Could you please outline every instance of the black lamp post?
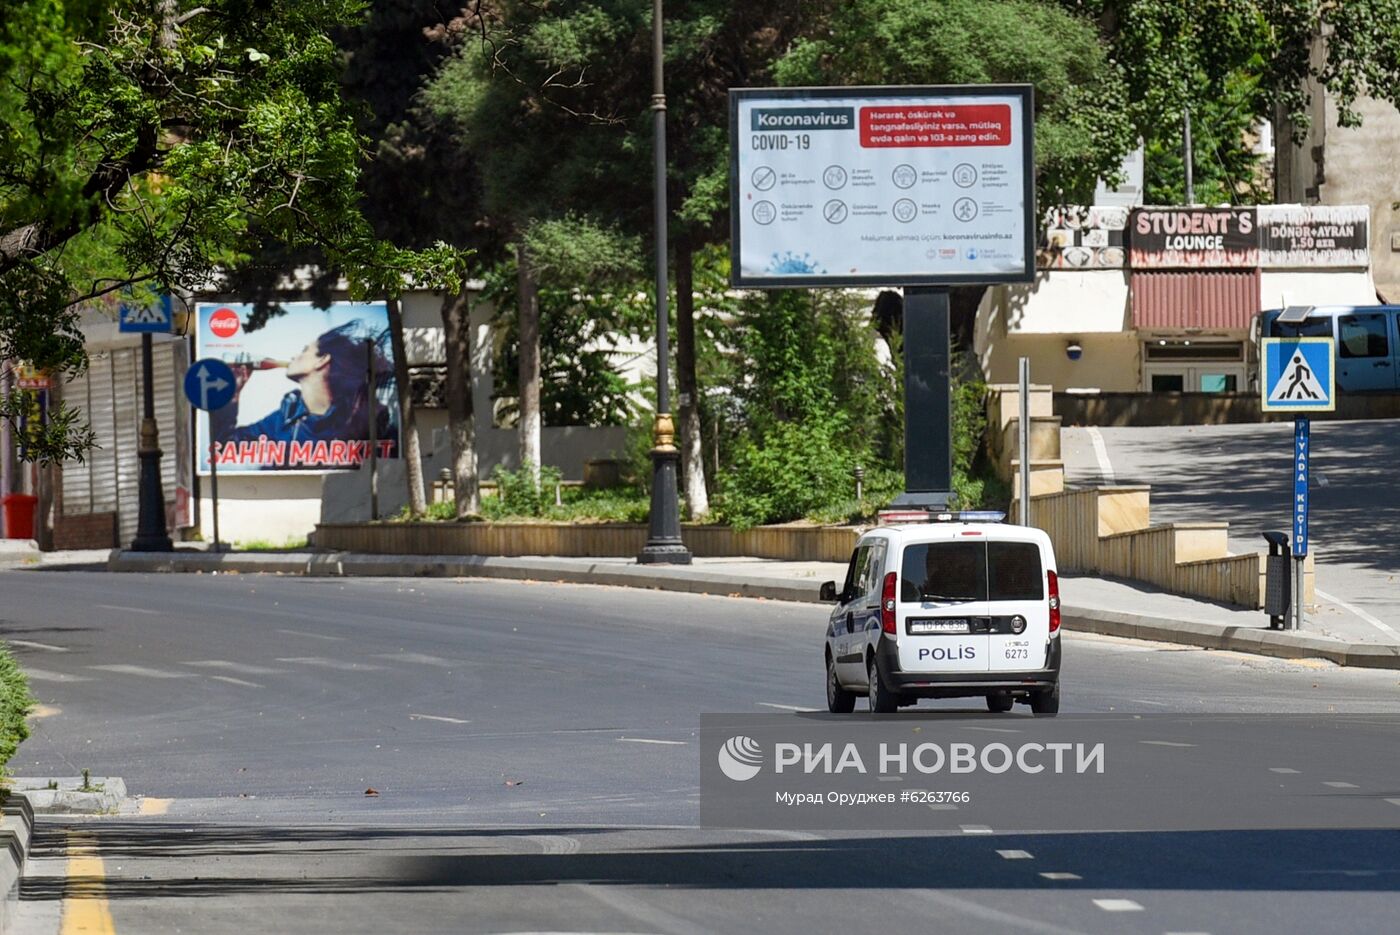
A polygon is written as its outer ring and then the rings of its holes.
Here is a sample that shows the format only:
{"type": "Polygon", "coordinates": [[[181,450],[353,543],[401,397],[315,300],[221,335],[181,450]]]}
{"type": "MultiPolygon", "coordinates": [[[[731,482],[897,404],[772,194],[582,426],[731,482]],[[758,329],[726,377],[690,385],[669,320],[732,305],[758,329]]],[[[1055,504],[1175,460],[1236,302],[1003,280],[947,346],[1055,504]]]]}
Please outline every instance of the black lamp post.
{"type": "Polygon", "coordinates": [[[679,451],[675,444],[675,426],[670,412],[667,260],[668,250],[666,185],[667,171],[665,140],[665,100],[663,74],[663,33],[662,0],[653,0],[653,32],[654,84],[651,105],[654,133],[656,294],[657,336],[657,411],[654,424],[653,471],[649,539],[636,560],[640,563],[690,564],[692,557],[681,538],[677,484],[679,451]]]}
{"type": "Polygon", "coordinates": [[[159,446],[158,426],[155,418],[153,384],[152,335],[146,332],[142,337],[143,415],[140,426],[139,445],[138,527],[131,546],[132,551],[152,552],[173,550],[173,545],[167,529],[161,473],[162,452],[159,446]]]}

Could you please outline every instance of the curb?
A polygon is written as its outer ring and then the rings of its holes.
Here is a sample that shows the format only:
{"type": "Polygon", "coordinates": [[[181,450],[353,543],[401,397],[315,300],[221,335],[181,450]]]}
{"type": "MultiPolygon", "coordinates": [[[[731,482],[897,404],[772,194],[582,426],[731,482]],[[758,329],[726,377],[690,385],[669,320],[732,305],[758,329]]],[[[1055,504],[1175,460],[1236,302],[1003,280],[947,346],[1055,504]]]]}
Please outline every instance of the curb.
{"type": "MultiPolygon", "coordinates": [[[[785,579],[741,577],[686,568],[636,565],[560,563],[548,558],[516,558],[450,555],[424,556],[345,553],[142,553],[114,551],[107,567],[113,572],[131,572],[272,574],[339,577],[467,577],[629,587],[687,593],[817,603],[819,583],[797,584],[785,579]]],[[[1400,670],[1400,646],[1344,642],[1312,635],[1147,616],[1066,605],[1062,622],[1066,630],[1294,659],[1321,658],[1345,666],[1400,670]]]]}
{"type": "Polygon", "coordinates": [[[0,932],[9,931],[17,908],[20,880],[32,835],[34,823],[34,811],[26,796],[19,793],[10,793],[3,810],[3,818],[0,822],[0,847],[4,848],[0,856],[0,932]]]}

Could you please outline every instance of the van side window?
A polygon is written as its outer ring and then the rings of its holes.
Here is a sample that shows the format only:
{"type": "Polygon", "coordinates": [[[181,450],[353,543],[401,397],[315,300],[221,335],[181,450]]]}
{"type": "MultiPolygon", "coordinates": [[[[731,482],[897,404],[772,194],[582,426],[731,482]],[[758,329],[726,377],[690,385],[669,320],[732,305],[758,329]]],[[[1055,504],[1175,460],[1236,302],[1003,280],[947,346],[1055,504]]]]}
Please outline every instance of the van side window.
{"type": "Polygon", "coordinates": [[[854,550],[848,567],[841,598],[842,602],[849,602],[861,593],[861,587],[867,562],[869,558],[870,545],[860,545],[854,550]]]}
{"type": "Polygon", "coordinates": [[[866,563],[864,581],[861,593],[869,601],[878,601],[883,583],[883,570],[886,547],[883,541],[877,541],[869,547],[869,554],[866,563]]]}
{"type": "Polygon", "coordinates": [[[1340,339],[1338,343],[1340,356],[1344,358],[1356,358],[1389,357],[1386,316],[1379,314],[1357,314],[1339,317],[1340,339]]]}
{"type": "Polygon", "coordinates": [[[994,542],[988,542],[988,581],[989,599],[993,601],[1041,600],[1045,598],[1039,545],[1027,542],[994,542]]]}

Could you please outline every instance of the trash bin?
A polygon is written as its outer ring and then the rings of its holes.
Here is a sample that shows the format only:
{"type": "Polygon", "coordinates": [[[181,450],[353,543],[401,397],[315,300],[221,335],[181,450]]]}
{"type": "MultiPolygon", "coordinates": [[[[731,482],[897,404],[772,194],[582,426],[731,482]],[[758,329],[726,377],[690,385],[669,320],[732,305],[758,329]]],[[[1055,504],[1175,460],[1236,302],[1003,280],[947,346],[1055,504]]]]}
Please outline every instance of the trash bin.
{"type": "Polygon", "coordinates": [[[1287,619],[1292,599],[1292,576],[1291,559],[1288,551],[1289,535],[1275,530],[1262,533],[1270,548],[1266,563],[1264,612],[1270,616],[1270,629],[1287,629],[1287,619]]]}
{"type": "Polygon", "coordinates": [[[3,508],[4,528],[4,538],[29,539],[34,538],[34,520],[38,498],[27,494],[12,493],[0,498],[0,504],[3,508]]]}

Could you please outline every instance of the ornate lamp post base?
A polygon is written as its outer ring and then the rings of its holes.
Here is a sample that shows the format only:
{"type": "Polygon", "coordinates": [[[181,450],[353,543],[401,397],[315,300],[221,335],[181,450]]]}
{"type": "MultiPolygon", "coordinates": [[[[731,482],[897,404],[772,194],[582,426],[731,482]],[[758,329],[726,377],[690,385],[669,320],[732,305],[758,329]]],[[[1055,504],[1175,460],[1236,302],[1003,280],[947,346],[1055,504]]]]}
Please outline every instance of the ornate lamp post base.
{"type": "Polygon", "coordinates": [[[679,521],[678,476],[679,451],[674,442],[675,429],[670,413],[657,413],[654,430],[655,446],[652,450],[653,468],[649,539],[637,559],[638,564],[690,564],[693,556],[683,543],[679,521]]]}

